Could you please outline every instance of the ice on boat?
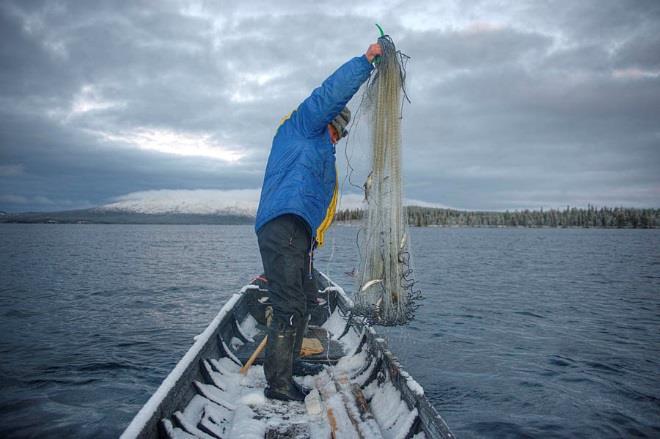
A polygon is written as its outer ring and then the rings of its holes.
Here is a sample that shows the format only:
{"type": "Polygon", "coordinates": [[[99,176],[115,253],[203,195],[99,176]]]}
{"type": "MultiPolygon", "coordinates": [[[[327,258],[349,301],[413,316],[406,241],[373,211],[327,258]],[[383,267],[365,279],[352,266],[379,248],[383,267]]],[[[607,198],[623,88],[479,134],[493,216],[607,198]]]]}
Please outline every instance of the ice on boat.
{"type": "MultiPolygon", "coordinates": [[[[240,366],[231,358],[212,359],[206,363],[215,384],[195,383],[199,392],[182,412],[175,413],[174,419],[166,422],[164,426],[168,434],[176,438],[200,437],[205,438],[261,438],[265,437],[352,438],[405,438],[417,416],[417,410],[408,408],[400,393],[386,377],[374,375],[375,359],[365,350],[355,352],[360,343],[360,336],[351,330],[338,340],[347,322],[335,311],[323,326],[330,339],[339,341],[346,355],[335,365],[329,366],[320,374],[302,378],[294,377],[299,383],[312,390],[305,403],[275,401],[265,398],[263,393],[266,383],[262,365],[252,366],[244,376],[240,372],[240,366]],[[364,398],[362,407],[356,399],[364,398]]],[[[248,316],[240,327],[247,334],[254,337],[257,333],[252,317],[248,316]]]]}
{"type": "Polygon", "coordinates": [[[351,317],[352,304],[341,288],[322,275],[326,287],[318,292],[326,302],[312,316],[307,336],[323,348],[323,352],[310,352],[309,360],[326,366],[317,376],[295,377],[299,384],[311,389],[310,394],[304,403],[271,400],[264,397],[266,382],[260,359],[244,374],[239,370],[265,336],[264,302],[260,301],[265,290],[254,284],[247,285],[229,300],[204,332],[197,337],[194,344],[132,421],[122,435],[123,439],[160,437],[181,438],[264,438],[296,437],[301,438],[454,438],[447,426],[426,398],[422,387],[406,373],[373,328],[351,317]]]}

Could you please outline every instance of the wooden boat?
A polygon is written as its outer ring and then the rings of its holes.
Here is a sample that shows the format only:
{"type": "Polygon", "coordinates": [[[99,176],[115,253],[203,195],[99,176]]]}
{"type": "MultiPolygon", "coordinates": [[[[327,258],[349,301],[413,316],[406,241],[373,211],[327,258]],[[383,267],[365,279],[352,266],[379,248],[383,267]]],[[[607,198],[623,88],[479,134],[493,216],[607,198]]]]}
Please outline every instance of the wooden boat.
{"type": "Polygon", "coordinates": [[[374,329],[351,315],[352,302],[343,289],[320,272],[316,272],[319,288],[305,342],[314,341],[317,347],[304,360],[327,365],[323,372],[313,377],[296,378],[300,384],[313,390],[304,403],[275,401],[264,398],[265,379],[259,357],[245,375],[239,371],[263,339],[268,305],[267,289],[259,278],[232,296],[204,332],[196,337],[193,345],[134,418],[123,433],[121,438],[229,438],[233,437],[256,438],[308,437],[313,438],[454,438],[448,426],[427,399],[422,388],[403,368],[374,329]]]}

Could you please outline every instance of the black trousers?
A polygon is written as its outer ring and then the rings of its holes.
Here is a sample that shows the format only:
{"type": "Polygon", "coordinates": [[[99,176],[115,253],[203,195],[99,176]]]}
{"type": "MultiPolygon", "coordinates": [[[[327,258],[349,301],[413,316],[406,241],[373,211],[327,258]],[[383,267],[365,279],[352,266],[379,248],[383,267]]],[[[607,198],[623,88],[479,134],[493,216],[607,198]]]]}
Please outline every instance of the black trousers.
{"type": "Polygon", "coordinates": [[[311,312],[311,306],[315,303],[316,283],[309,273],[313,273],[311,249],[311,232],[306,222],[299,216],[292,214],[285,214],[270,221],[263,226],[257,234],[258,242],[265,274],[267,279],[270,298],[273,308],[273,319],[281,323],[285,323],[291,326],[296,326],[301,319],[306,320],[311,312]]]}

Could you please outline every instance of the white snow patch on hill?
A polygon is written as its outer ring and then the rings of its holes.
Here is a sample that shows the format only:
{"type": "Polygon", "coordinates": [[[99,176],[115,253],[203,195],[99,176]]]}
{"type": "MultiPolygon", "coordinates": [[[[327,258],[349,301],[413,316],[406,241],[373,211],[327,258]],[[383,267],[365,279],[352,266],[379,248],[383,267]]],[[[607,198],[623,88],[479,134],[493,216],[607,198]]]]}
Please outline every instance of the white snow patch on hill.
{"type": "MultiPolygon", "coordinates": [[[[155,190],[134,192],[116,198],[110,203],[97,208],[103,211],[116,211],[147,214],[170,214],[174,213],[189,214],[230,215],[255,216],[259,201],[260,189],[217,190],[197,189],[195,190],[155,190]]],[[[338,210],[349,209],[366,209],[367,205],[362,194],[348,193],[341,196],[338,206],[338,210]]],[[[406,199],[403,204],[418,206],[447,208],[443,205],[412,199],[406,199]]]]}
{"type": "Polygon", "coordinates": [[[107,210],[148,214],[166,214],[170,213],[193,214],[207,214],[255,216],[259,200],[260,190],[256,189],[216,190],[196,189],[198,190],[157,190],[134,192],[118,197],[111,203],[101,206],[99,210],[107,210]]]}
{"type": "MultiPolygon", "coordinates": [[[[368,207],[363,194],[349,193],[341,195],[338,203],[337,210],[354,209],[367,209],[368,207]]],[[[435,208],[441,208],[445,209],[452,208],[442,204],[429,202],[417,199],[405,198],[403,202],[404,206],[413,206],[435,208]]]]}

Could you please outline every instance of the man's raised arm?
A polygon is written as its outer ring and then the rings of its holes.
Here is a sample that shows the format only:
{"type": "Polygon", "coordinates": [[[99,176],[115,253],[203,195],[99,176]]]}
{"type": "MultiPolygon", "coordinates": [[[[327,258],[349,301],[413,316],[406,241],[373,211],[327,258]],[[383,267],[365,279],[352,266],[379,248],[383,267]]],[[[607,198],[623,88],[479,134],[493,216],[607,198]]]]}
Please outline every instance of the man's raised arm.
{"type": "Polygon", "coordinates": [[[362,56],[353,58],[340,67],[317,88],[313,91],[311,95],[301,103],[297,110],[291,115],[291,121],[305,137],[313,137],[319,135],[346,105],[361,86],[363,82],[367,80],[373,68],[371,63],[375,57],[382,54],[382,49],[375,43],[370,45],[366,53],[362,56]]]}

